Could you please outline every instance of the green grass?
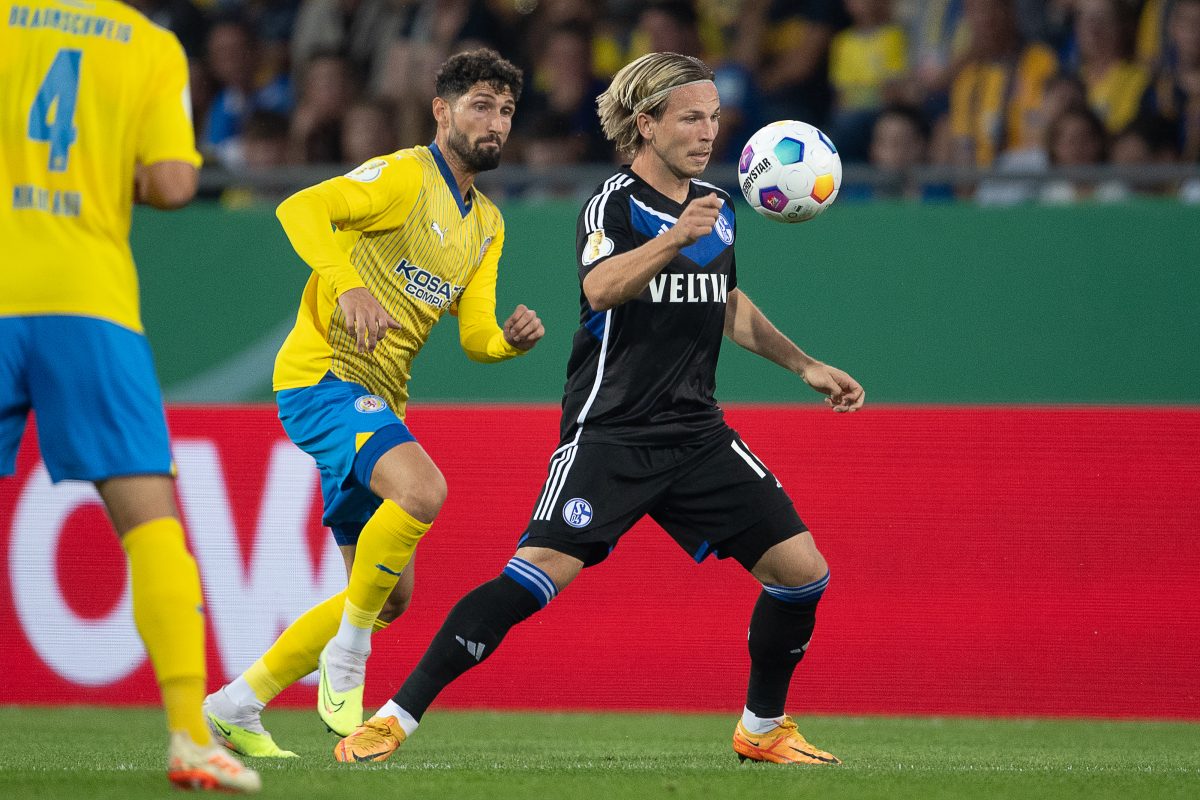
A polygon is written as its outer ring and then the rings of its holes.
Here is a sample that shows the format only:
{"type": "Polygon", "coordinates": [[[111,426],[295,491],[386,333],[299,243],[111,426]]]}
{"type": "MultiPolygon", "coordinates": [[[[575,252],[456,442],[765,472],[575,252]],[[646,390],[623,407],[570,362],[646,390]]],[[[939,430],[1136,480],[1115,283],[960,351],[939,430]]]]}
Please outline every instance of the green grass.
{"type": "MultiPolygon", "coordinates": [[[[263,798],[305,799],[440,798],[615,800],[622,798],[853,798],[857,800],[932,800],[936,798],[1120,798],[1200,798],[1200,725],[1186,723],[851,717],[808,717],[797,720],[810,739],[846,761],[840,768],[793,768],[739,763],[728,745],[734,718],[728,715],[538,714],[435,712],[411,741],[385,764],[349,767],[332,762],[333,738],[309,712],[269,711],[266,720],[279,742],[303,756],[291,761],[254,761],[264,776],[263,798]]],[[[0,707],[0,798],[146,798],[170,796],[162,769],[165,742],[160,713],[143,709],[53,709],[0,707]]]]}

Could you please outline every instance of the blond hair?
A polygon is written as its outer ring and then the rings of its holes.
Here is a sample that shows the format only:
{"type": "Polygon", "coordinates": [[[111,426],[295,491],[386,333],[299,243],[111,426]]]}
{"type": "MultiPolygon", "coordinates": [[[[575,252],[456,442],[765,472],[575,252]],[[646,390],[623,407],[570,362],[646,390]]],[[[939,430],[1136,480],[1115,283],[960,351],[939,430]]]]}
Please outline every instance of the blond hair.
{"type": "Polygon", "coordinates": [[[713,80],[714,72],[698,58],[669,52],[647,54],[626,65],[615,75],[609,88],[597,97],[597,109],[603,131],[607,139],[613,142],[617,150],[624,154],[635,154],[641,148],[643,140],[637,126],[637,116],[644,113],[656,119],[661,119],[673,90],[685,85],[713,80]]]}

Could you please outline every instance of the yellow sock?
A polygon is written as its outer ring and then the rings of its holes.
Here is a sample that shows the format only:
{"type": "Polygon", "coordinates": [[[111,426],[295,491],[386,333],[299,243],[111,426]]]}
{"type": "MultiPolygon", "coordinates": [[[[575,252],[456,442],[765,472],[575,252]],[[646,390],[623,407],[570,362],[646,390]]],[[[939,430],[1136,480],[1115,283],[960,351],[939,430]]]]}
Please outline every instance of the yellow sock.
{"type": "Polygon", "coordinates": [[[314,606],[294,621],[259,660],[242,675],[261,702],[268,703],[286,688],[314,670],[317,665],[319,654],[325,645],[337,632],[345,602],[345,592],[342,591],[314,606]]]}
{"type": "Polygon", "coordinates": [[[186,731],[197,744],[206,745],[212,739],[200,712],[205,690],[205,669],[203,600],[196,563],[187,549],[181,524],[176,518],[165,517],[136,526],[122,537],[122,544],[128,556],[135,623],[148,652],[162,693],[168,730],[186,731]]]}
{"type": "MultiPolygon", "coordinates": [[[[242,674],[260,702],[268,703],[289,686],[316,669],[320,652],[337,631],[345,604],[344,590],[311,608],[289,626],[264,655],[242,674]]],[[[384,630],[390,623],[376,618],[372,624],[374,634],[384,630]]]]}
{"type": "Polygon", "coordinates": [[[359,537],[349,583],[346,593],[345,612],[352,619],[362,616],[362,623],[355,626],[370,628],[377,617],[403,570],[409,563],[417,545],[431,524],[419,522],[391,500],[385,500],[364,527],[359,537]]]}

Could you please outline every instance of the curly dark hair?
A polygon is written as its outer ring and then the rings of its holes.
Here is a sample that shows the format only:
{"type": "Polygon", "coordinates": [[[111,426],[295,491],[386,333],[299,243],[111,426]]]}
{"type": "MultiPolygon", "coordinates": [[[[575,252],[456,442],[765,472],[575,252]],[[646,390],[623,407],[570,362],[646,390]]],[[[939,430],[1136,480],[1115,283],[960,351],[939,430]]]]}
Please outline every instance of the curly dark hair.
{"type": "Polygon", "coordinates": [[[498,92],[511,91],[514,100],[519,100],[523,86],[522,70],[490,48],[481,48],[456,54],[442,64],[436,76],[435,90],[438,97],[451,101],[463,95],[478,82],[485,82],[498,92]]]}

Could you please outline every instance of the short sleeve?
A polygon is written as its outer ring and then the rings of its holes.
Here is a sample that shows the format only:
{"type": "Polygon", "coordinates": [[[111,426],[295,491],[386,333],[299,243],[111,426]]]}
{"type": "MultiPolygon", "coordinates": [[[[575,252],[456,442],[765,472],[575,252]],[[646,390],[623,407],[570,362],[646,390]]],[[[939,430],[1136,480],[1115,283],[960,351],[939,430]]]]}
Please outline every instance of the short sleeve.
{"type": "Polygon", "coordinates": [[[140,164],[147,165],[167,161],[180,161],[200,166],[202,159],[196,148],[193,122],[191,116],[191,103],[187,61],[181,46],[173,34],[163,30],[156,30],[157,34],[162,37],[149,86],[150,92],[138,131],[137,148],[137,159],[140,164]]]}
{"type": "Polygon", "coordinates": [[[577,228],[577,256],[580,280],[600,263],[611,256],[635,249],[639,244],[634,235],[631,224],[627,196],[623,193],[606,190],[592,197],[584,207],[577,228]]]}

